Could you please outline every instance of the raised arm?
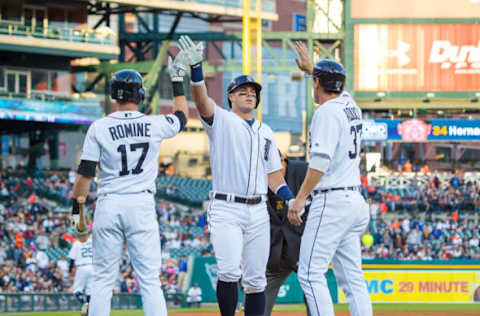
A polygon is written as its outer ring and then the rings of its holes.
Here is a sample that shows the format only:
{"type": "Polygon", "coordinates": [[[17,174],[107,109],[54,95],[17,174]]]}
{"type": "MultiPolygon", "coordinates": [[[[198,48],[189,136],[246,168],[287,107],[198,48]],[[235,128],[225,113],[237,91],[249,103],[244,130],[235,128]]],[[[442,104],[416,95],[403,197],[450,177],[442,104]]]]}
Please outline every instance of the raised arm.
{"type": "Polygon", "coordinates": [[[203,42],[196,44],[187,36],[181,36],[179,40],[180,51],[185,54],[191,69],[191,86],[193,99],[200,115],[205,118],[213,117],[215,104],[212,99],[209,98],[204,80],[202,67],[203,55],[203,42]]]}
{"type": "Polygon", "coordinates": [[[311,75],[313,72],[313,63],[310,55],[306,46],[303,42],[299,41],[298,41],[296,42],[295,43],[295,47],[299,56],[300,57],[295,59],[296,63],[300,70],[304,71],[306,74],[311,75]]]}
{"type": "Polygon", "coordinates": [[[186,120],[188,116],[188,105],[184,90],[184,76],[186,75],[187,65],[185,56],[181,51],[175,58],[173,61],[171,57],[168,58],[168,69],[170,77],[172,82],[173,96],[173,113],[180,111],[184,114],[184,120],[185,121],[181,122],[182,128],[186,124],[186,120]]]}

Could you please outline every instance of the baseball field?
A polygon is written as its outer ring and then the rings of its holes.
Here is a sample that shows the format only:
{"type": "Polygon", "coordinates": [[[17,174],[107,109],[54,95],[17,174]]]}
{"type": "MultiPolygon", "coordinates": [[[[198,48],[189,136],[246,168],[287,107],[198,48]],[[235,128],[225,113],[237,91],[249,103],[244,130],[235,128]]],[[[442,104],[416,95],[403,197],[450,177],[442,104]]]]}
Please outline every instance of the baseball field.
{"type": "MultiPolygon", "coordinates": [[[[374,316],[476,316],[480,315],[480,304],[374,304],[374,316]]],[[[173,309],[169,310],[169,314],[177,316],[187,316],[191,315],[198,316],[216,316],[220,314],[217,308],[192,308],[190,309],[173,309]]],[[[283,306],[275,306],[273,316],[295,316],[306,315],[305,309],[304,305],[287,305],[283,306]]],[[[81,314],[69,311],[65,312],[19,313],[2,313],[2,316],[70,316],[79,315],[81,314]]],[[[128,310],[126,311],[112,311],[111,316],[143,316],[142,310],[128,310]]],[[[335,305],[336,316],[348,316],[349,314],[347,305],[335,305]]],[[[243,313],[237,313],[237,316],[243,315],[243,313]]]]}

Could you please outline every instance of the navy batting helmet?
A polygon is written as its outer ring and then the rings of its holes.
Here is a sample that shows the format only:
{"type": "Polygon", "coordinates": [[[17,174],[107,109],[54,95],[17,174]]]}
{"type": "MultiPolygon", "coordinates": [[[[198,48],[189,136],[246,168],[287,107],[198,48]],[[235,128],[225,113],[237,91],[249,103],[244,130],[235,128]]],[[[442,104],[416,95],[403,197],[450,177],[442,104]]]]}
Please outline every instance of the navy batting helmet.
{"type": "Polygon", "coordinates": [[[129,69],[125,69],[117,72],[113,75],[111,83],[111,96],[112,98],[122,102],[133,102],[137,104],[142,103],[145,97],[145,91],[143,87],[143,81],[141,75],[137,71],[129,69]]]}
{"type": "MultiPolygon", "coordinates": [[[[230,83],[227,88],[227,94],[229,94],[233,92],[238,88],[245,85],[253,85],[256,92],[256,108],[260,102],[260,92],[262,88],[262,86],[254,80],[254,78],[248,75],[240,75],[233,79],[230,83]]],[[[230,107],[232,106],[230,101],[227,96],[230,107]]]]}
{"type": "Polygon", "coordinates": [[[331,92],[338,93],[342,92],[344,87],[346,76],[346,72],[343,66],[339,63],[335,61],[331,60],[322,60],[317,62],[313,69],[313,77],[319,80],[320,83],[326,92],[331,92]]]}

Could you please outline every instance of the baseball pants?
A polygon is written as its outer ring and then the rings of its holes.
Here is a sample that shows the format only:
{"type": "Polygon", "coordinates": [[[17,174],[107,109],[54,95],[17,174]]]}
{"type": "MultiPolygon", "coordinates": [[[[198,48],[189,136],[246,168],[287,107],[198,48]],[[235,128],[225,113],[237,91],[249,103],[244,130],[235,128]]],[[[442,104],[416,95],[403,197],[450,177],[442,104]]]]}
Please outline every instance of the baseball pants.
{"type": "Polygon", "coordinates": [[[360,193],[356,191],[338,190],[316,195],[313,200],[301,243],[299,267],[299,280],[306,297],[311,314],[315,316],[334,316],[333,304],[325,277],[330,262],[338,283],[343,290],[349,305],[350,315],[355,316],[372,316],[371,302],[362,272],[361,261],[360,236],[364,231],[369,221],[369,208],[360,193]]]}
{"type": "Polygon", "coordinates": [[[266,265],[268,260],[270,243],[270,227],[269,216],[265,202],[254,205],[250,205],[232,202],[228,202],[219,200],[214,200],[210,202],[208,213],[209,225],[211,236],[211,240],[217,261],[218,279],[225,282],[237,282],[242,278],[242,286],[246,294],[263,292],[266,285],[266,265]]]}
{"type": "Polygon", "coordinates": [[[166,304],[162,290],[159,276],[161,269],[161,253],[158,223],[156,217],[154,199],[152,194],[146,192],[133,194],[109,194],[98,199],[93,224],[93,250],[94,280],[89,309],[89,316],[110,316],[112,291],[119,274],[119,264],[121,259],[123,246],[126,241],[131,262],[139,282],[142,297],[143,309],[146,316],[167,316],[166,304]]]}
{"type": "Polygon", "coordinates": [[[91,295],[92,286],[93,280],[93,268],[91,264],[87,264],[83,265],[77,266],[74,279],[73,290],[74,293],[81,293],[87,295],[91,295]]]}

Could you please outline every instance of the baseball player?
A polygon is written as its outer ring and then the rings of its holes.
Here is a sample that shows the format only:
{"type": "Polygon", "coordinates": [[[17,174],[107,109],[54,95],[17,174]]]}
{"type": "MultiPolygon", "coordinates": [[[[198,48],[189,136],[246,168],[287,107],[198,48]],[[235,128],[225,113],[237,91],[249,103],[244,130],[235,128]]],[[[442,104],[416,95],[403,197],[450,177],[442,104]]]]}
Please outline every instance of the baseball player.
{"type": "Polygon", "coordinates": [[[333,306],[325,276],[330,262],[338,283],[345,293],[352,316],[372,316],[372,306],[361,268],[360,234],[365,230],[369,220],[369,208],[359,191],[360,181],[360,149],[362,126],[362,113],[349,94],[343,90],[346,74],[342,65],[332,60],[321,60],[313,68],[306,46],[297,41],[296,48],[300,58],[296,60],[300,69],[313,76],[314,99],[320,106],[314,113],[310,130],[310,161],[305,179],[294,201],[289,207],[288,218],[293,224],[300,225],[302,221],[300,213],[305,204],[306,198],[311,194],[313,198],[301,243],[298,278],[305,293],[311,315],[334,316],[333,306]]]}
{"type": "Polygon", "coordinates": [[[184,65],[178,61],[182,56],[178,55],[174,62],[169,58],[168,68],[173,88],[173,114],[148,116],[137,111],[138,105],[143,101],[145,93],[141,75],[134,70],[122,70],[113,75],[111,86],[111,97],[119,103],[118,111],[94,122],[90,127],[87,133],[73,191],[73,214],[79,207],[78,198],[86,195],[98,164],[100,168],[96,207],[93,229],[93,257],[94,279],[89,309],[89,316],[110,316],[112,290],[118,274],[123,245],[126,242],[131,262],[140,285],[144,312],[146,316],[163,316],[167,314],[166,305],[160,282],[161,254],[158,224],[156,219],[154,198],[155,188],[154,182],[158,172],[159,145],[163,139],[172,137],[178,134],[186,124],[188,108],[183,88],[184,65]]]}
{"type": "Polygon", "coordinates": [[[281,171],[281,164],[272,130],[264,123],[253,119],[253,113],[260,101],[261,85],[250,76],[242,75],[232,80],[227,89],[229,104],[232,110],[228,111],[218,106],[208,96],[202,70],[202,43],[195,44],[186,35],[179,39],[181,51],[187,56],[191,69],[191,82],[192,94],[204,128],[209,138],[210,154],[210,162],[212,170],[212,191],[210,195],[211,201],[208,212],[210,233],[218,268],[217,297],[222,316],[234,316],[238,298],[237,282],[242,278],[241,282],[245,293],[245,316],[263,315],[265,307],[265,296],[264,291],[266,283],[265,274],[269,251],[269,219],[266,204],[266,196],[268,187],[284,201],[292,199],[293,195],[284,180],[281,171]]]}
{"type": "Polygon", "coordinates": [[[90,234],[86,241],[81,239],[74,243],[67,257],[71,260],[69,270],[71,273],[75,265],[76,269],[74,278],[73,291],[75,296],[79,301],[82,306],[81,309],[81,316],[87,316],[88,308],[92,287],[93,276],[92,259],[92,239],[90,234]]]}
{"type": "MultiPolygon", "coordinates": [[[[271,240],[270,251],[266,273],[267,283],[265,291],[266,295],[266,307],[265,316],[270,316],[281,286],[282,286],[293,271],[297,273],[301,238],[305,225],[297,226],[293,225],[288,221],[287,216],[288,207],[270,190],[268,192],[268,210],[270,217],[270,236],[271,240]]],[[[305,177],[308,166],[307,162],[286,159],[280,152],[282,164],[282,174],[294,194],[297,193],[305,177]]],[[[307,219],[308,213],[308,205],[302,217],[307,219]]],[[[307,314],[310,315],[308,309],[307,304],[307,314]]]]}

